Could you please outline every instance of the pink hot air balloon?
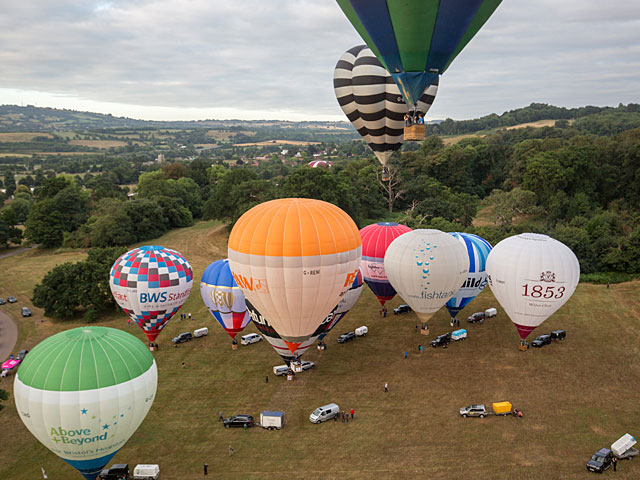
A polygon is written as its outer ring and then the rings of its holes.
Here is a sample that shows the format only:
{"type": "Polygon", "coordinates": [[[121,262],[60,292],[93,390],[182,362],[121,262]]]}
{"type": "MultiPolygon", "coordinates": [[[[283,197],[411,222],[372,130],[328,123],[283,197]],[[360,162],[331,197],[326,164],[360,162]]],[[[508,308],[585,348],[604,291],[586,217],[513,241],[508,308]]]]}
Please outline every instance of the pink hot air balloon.
{"type": "Polygon", "coordinates": [[[394,222],[381,222],[375,224],[369,225],[361,229],[360,233],[362,240],[362,268],[364,280],[380,302],[381,306],[384,306],[385,302],[392,299],[397,294],[388,279],[385,271],[384,260],[385,253],[388,247],[395,238],[407,232],[411,231],[411,228],[394,222]]]}

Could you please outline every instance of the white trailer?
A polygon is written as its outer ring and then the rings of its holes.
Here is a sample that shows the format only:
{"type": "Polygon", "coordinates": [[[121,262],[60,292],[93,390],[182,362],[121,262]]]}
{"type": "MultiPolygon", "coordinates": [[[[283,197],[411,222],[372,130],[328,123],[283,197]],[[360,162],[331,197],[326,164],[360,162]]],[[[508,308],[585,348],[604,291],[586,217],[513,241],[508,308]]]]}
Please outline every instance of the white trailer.
{"type": "Polygon", "coordinates": [[[617,458],[630,458],[634,456],[638,455],[638,450],[631,448],[637,443],[635,438],[628,433],[624,435],[611,445],[611,450],[617,458]]]}
{"type": "Polygon", "coordinates": [[[485,311],[485,317],[487,318],[492,317],[497,315],[497,309],[495,308],[490,308],[486,310],[485,311]]]}
{"type": "Polygon", "coordinates": [[[133,480],[155,480],[159,478],[160,470],[158,464],[138,464],[135,468],[133,474],[133,480]]]}
{"type": "Polygon", "coordinates": [[[368,332],[368,327],[366,326],[362,326],[355,329],[355,335],[358,336],[366,336],[368,332]]]}
{"type": "Polygon", "coordinates": [[[284,424],[284,413],[280,411],[264,411],[260,413],[260,425],[264,428],[266,428],[270,430],[283,428],[284,424]]]}

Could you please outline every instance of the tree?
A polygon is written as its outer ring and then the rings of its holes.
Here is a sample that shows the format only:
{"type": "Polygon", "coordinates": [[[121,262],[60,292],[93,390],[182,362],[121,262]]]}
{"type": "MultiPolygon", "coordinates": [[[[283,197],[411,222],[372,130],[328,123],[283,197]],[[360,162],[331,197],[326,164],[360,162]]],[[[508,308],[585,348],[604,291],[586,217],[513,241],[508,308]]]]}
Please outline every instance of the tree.
{"type": "Polygon", "coordinates": [[[30,212],[25,223],[25,234],[26,238],[34,243],[38,243],[47,248],[53,248],[61,245],[66,230],[65,219],[64,215],[58,210],[54,200],[49,197],[36,203],[30,212]]]}
{"type": "Polygon", "coordinates": [[[494,207],[492,215],[496,224],[506,230],[511,227],[513,221],[515,216],[530,214],[537,212],[536,203],[536,196],[534,192],[529,191],[518,188],[515,188],[509,192],[504,192],[500,190],[494,190],[489,197],[485,199],[484,204],[494,207]]]}
{"type": "Polygon", "coordinates": [[[16,187],[15,177],[12,171],[8,170],[5,171],[4,180],[4,188],[5,186],[7,196],[10,197],[15,193],[16,187]]]}
{"type": "MultiPolygon", "coordinates": [[[[0,401],[4,401],[8,400],[8,394],[5,390],[1,389],[0,390],[0,401]]],[[[5,406],[0,403],[0,409],[1,411],[4,407],[5,406]]]]}

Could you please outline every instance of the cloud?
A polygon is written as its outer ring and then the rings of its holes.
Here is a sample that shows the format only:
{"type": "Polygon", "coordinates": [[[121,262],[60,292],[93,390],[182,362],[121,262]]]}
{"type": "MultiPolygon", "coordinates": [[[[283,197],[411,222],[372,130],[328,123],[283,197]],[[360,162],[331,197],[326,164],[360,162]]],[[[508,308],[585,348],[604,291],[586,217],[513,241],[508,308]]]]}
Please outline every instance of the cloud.
{"type": "MultiPolygon", "coordinates": [[[[252,112],[273,118],[344,118],[332,93],[332,69],[344,50],[362,42],[333,0],[118,0],[91,2],[35,0],[31,1],[5,0],[0,18],[0,103],[8,103],[9,92],[47,92],[61,100],[74,98],[89,105],[131,106],[132,112],[168,115],[207,113],[248,118],[252,112]]],[[[639,83],[635,75],[640,62],[637,34],[640,29],[640,6],[634,1],[601,2],[596,0],[506,0],[443,76],[440,91],[430,114],[431,118],[467,118],[519,107],[535,101],[571,106],[638,101],[639,83]]]]}

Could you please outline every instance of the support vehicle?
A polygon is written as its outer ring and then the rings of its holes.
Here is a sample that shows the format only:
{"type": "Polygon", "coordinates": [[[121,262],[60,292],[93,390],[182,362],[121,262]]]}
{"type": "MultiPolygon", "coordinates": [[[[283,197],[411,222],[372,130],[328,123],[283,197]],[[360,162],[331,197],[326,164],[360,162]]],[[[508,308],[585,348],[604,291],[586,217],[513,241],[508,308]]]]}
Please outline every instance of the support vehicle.
{"type": "Polygon", "coordinates": [[[355,329],[355,335],[358,336],[366,336],[368,332],[368,327],[366,326],[362,326],[355,329]]]}
{"type": "Polygon", "coordinates": [[[402,304],[395,308],[394,308],[393,312],[397,315],[403,313],[411,312],[411,307],[407,304],[402,304]]]}
{"type": "Polygon", "coordinates": [[[476,322],[483,323],[485,316],[485,312],[476,312],[467,318],[468,323],[478,323],[476,322]]]}
{"type": "Polygon", "coordinates": [[[435,348],[449,344],[451,340],[451,336],[448,332],[444,334],[440,335],[434,339],[430,342],[430,346],[435,348]]]}
{"type": "Polygon", "coordinates": [[[613,454],[611,450],[606,448],[602,448],[592,455],[591,459],[587,462],[586,467],[588,471],[599,473],[602,473],[606,470],[611,467],[612,460],[613,458],[613,454]]]}
{"type": "Polygon", "coordinates": [[[339,406],[335,403],[331,403],[321,407],[319,407],[311,413],[309,418],[311,422],[317,424],[331,419],[338,415],[340,412],[339,406]]]}
{"type": "Polygon", "coordinates": [[[254,425],[254,421],[253,416],[246,414],[238,414],[227,418],[223,420],[223,424],[225,428],[236,427],[250,427],[254,425]]]}
{"type": "Polygon", "coordinates": [[[551,335],[547,334],[539,335],[536,339],[531,342],[531,346],[534,347],[539,348],[543,347],[543,346],[551,343],[552,339],[551,335]]]}
{"type": "Polygon", "coordinates": [[[353,340],[355,337],[355,333],[353,332],[347,332],[338,337],[337,342],[340,343],[345,343],[345,342],[353,340]]]}
{"type": "Polygon", "coordinates": [[[107,469],[103,469],[99,475],[99,480],[129,480],[129,468],[128,464],[115,464],[107,469]]]}
{"type": "Polygon", "coordinates": [[[463,417],[478,417],[483,418],[490,415],[497,415],[501,416],[514,414],[515,411],[510,402],[496,402],[492,404],[492,409],[491,411],[486,408],[484,404],[479,404],[471,405],[466,407],[460,408],[460,415],[463,417]]]}
{"type": "Polygon", "coordinates": [[[611,450],[615,456],[619,459],[630,459],[639,454],[638,450],[632,447],[636,444],[636,439],[628,433],[624,435],[611,445],[611,450]]]}
{"type": "Polygon", "coordinates": [[[250,333],[241,337],[241,342],[239,342],[243,345],[249,345],[255,343],[256,343],[262,340],[262,336],[258,334],[254,333],[250,333]]]}
{"type": "Polygon", "coordinates": [[[562,340],[566,338],[566,331],[564,330],[556,330],[551,332],[550,337],[551,335],[552,340],[558,341],[562,340]]]}
{"type": "Polygon", "coordinates": [[[202,327],[204,328],[200,328],[193,331],[193,337],[196,338],[207,336],[209,332],[207,327],[202,327]]]}
{"type": "Polygon", "coordinates": [[[467,339],[467,330],[465,329],[459,329],[454,331],[453,331],[451,335],[451,339],[455,341],[467,339]]]}
{"type": "Polygon", "coordinates": [[[181,333],[172,339],[172,342],[175,344],[183,343],[192,340],[193,336],[191,332],[185,332],[181,333]]]}
{"type": "Polygon", "coordinates": [[[486,310],[485,311],[485,318],[488,318],[493,317],[497,315],[497,309],[495,308],[490,308],[486,310]]]}

